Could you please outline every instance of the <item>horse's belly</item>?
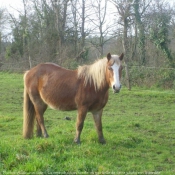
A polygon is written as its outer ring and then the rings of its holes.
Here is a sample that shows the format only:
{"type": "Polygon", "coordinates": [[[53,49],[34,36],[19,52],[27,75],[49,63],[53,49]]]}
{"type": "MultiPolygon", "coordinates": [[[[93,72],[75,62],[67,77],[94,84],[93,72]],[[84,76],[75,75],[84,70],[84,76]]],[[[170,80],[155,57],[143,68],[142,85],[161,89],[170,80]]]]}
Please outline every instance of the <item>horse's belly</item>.
{"type": "Polygon", "coordinates": [[[67,97],[69,96],[66,97],[55,93],[55,94],[50,93],[49,95],[46,95],[46,93],[42,93],[40,94],[42,99],[50,108],[59,110],[66,111],[76,110],[77,108],[77,106],[75,102],[73,97],[71,96],[67,97]]]}
{"type": "Polygon", "coordinates": [[[54,109],[66,111],[75,110],[77,109],[77,106],[75,102],[75,96],[76,90],[75,92],[74,88],[68,87],[67,88],[65,84],[58,86],[55,84],[51,86],[51,83],[47,82],[46,84],[42,86],[40,93],[40,95],[44,102],[50,107],[54,109]]]}
{"type": "Polygon", "coordinates": [[[49,107],[53,109],[64,111],[70,111],[75,110],[78,108],[73,104],[48,104],[49,107]]]}

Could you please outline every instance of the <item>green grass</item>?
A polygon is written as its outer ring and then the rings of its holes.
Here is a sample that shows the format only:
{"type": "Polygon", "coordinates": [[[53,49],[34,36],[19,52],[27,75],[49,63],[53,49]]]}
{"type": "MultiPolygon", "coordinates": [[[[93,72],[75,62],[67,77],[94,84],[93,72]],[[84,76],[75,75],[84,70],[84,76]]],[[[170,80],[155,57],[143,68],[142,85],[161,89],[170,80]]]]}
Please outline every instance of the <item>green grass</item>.
{"type": "Polygon", "coordinates": [[[50,136],[48,139],[34,137],[32,140],[24,140],[22,137],[22,111],[23,89],[23,79],[21,74],[1,73],[0,74],[0,172],[3,174],[60,174],[68,173],[87,174],[149,174],[156,174],[171,175],[175,174],[175,91],[170,91],[154,90],[134,88],[130,92],[125,88],[118,94],[114,94],[110,91],[109,101],[104,109],[103,118],[103,127],[104,133],[107,143],[104,145],[99,144],[93,121],[90,112],[87,116],[81,138],[82,144],[79,146],[73,143],[75,133],[76,111],[70,112],[64,112],[48,109],[45,114],[45,121],[46,127],[50,136]],[[71,117],[71,122],[63,119],[67,116],[71,117]]]}

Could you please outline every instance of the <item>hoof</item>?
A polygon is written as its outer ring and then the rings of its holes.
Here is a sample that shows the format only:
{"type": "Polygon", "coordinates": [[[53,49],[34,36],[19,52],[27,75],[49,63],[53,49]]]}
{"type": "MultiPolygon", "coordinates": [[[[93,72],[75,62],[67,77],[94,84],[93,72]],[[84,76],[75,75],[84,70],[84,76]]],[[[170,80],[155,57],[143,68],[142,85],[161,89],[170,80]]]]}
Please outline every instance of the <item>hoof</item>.
{"type": "Polygon", "coordinates": [[[48,134],[44,134],[44,138],[48,138],[50,136],[48,134]]]}
{"type": "Polygon", "coordinates": [[[36,137],[42,137],[42,133],[36,133],[36,137]]]}
{"type": "Polygon", "coordinates": [[[75,143],[79,145],[81,144],[80,140],[75,138],[74,140],[74,144],[75,143]]]}
{"type": "Polygon", "coordinates": [[[101,139],[98,141],[102,144],[106,144],[106,143],[105,139],[101,139]]]}

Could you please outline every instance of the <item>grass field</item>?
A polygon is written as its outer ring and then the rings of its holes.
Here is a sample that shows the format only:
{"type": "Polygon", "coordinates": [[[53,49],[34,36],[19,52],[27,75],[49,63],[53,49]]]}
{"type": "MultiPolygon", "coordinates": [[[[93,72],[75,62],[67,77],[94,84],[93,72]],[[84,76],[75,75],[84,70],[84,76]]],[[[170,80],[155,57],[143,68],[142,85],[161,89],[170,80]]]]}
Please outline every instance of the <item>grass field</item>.
{"type": "Polygon", "coordinates": [[[48,139],[34,137],[32,140],[24,140],[22,137],[22,118],[23,84],[23,79],[21,74],[0,73],[0,174],[91,174],[154,174],[171,175],[175,174],[175,91],[168,91],[133,88],[130,92],[124,87],[119,94],[113,94],[111,90],[109,100],[104,110],[103,117],[103,127],[104,133],[107,143],[104,145],[99,144],[93,122],[90,112],[87,116],[81,138],[82,144],[79,146],[73,143],[75,133],[76,111],[70,112],[64,112],[48,109],[45,114],[45,119],[46,127],[50,136],[48,139]],[[67,115],[72,120],[63,120],[67,115]]]}

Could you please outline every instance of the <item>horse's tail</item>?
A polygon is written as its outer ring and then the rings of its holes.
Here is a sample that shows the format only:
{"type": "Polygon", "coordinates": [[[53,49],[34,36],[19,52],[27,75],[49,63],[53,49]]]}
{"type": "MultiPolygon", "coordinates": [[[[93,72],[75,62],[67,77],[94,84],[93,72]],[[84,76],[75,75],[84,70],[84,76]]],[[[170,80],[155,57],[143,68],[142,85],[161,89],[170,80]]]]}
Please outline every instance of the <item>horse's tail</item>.
{"type": "MultiPolygon", "coordinates": [[[[27,139],[28,139],[33,137],[34,121],[35,117],[35,113],[34,106],[30,98],[28,93],[27,92],[25,85],[25,82],[24,84],[24,96],[23,111],[23,137],[27,139]]],[[[25,75],[24,77],[24,83],[25,81],[25,75]]]]}

